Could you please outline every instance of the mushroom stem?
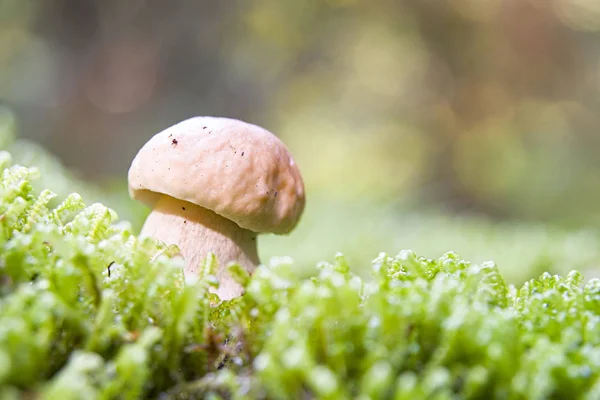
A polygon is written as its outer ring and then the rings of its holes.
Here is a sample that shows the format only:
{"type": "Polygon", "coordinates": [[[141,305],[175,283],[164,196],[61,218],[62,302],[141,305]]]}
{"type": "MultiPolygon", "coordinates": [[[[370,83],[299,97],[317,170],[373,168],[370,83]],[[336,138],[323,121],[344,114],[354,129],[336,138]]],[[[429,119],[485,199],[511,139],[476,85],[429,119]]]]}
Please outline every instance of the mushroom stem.
{"type": "Polygon", "coordinates": [[[216,256],[219,266],[217,277],[220,283],[219,288],[215,292],[224,300],[233,298],[242,294],[242,287],[230,276],[225,267],[229,262],[237,262],[251,274],[259,263],[257,248],[257,233],[240,227],[234,222],[223,217],[208,209],[166,195],[162,195],[147,218],[141,232],[141,236],[148,236],[168,244],[177,244],[186,263],[185,274],[197,274],[200,264],[211,251],[216,256]]]}

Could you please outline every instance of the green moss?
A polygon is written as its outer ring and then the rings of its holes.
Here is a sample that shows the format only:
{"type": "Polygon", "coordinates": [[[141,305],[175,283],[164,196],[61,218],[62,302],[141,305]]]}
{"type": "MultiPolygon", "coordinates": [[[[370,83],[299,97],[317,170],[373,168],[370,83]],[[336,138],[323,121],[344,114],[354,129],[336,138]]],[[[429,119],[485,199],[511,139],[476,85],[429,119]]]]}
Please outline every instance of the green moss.
{"type": "Polygon", "coordinates": [[[405,250],[393,257],[381,253],[373,262],[371,275],[367,280],[353,274],[343,256],[321,263],[309,279],[288,258],[275,259],[250,278],[233,265],[232,269],[248,291],[242,298],[220,303],[208,290],[216,284],[213,273],[217,261],[209,257],[198,279],[184,281],[181,261],[170,257],[174,249],[134,236],[128,223],[118,223],[115,212],[98,203],[87,207],[76,193],[49,209],[54,194],[47,189],[36,195],[30,183],[39,175],[35,170],[11,165],[10,154],[1,151],[2,176],[0,182],[0,398],[16,398],[27,393],[43,399],[144,398],[300,398],[489,399],[598,398],[600,394],[600,281],[595,279],[583,284],[583,277],[575,271],[564,277],[545,274],[517,288],[506,283],[494,263],[472,264],[449,252],[438,259],[425,259],[405,250]]]}

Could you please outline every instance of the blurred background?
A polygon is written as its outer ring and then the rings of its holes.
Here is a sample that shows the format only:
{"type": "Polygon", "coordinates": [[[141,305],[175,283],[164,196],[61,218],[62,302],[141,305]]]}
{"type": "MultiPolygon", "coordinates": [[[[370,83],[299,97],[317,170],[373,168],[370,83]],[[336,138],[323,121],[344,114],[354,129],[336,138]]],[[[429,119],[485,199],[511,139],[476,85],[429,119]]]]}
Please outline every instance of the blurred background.
{"type": "Polygon", "coordinates": [[[598,233],[600,225],[600,5],[596,0],[305,0],[233,0],[225,2],[194,0],[0,0],[0,127],[3,144],[20,164],[43,166],[40,184],[63,195],[78,190],[87,202],[103,201],[138,229],[149,210],[127,198],[125,174],[136,152],[153,134],[194,115],[228,116],[252,122],[271,130],[289,146],[304,175],[309,201],[301,224],[289,237],[264,236],[259,246],[263,259],[284,254],[309,267],[341,250],[360,271],[382,250],[391,254],[408,248],[430,258],[452,250],[473,261],[495,260],[510,281],[520,282],[545,270],[562,273],[574,267],[593,275],[600,256],[598,233]]]}

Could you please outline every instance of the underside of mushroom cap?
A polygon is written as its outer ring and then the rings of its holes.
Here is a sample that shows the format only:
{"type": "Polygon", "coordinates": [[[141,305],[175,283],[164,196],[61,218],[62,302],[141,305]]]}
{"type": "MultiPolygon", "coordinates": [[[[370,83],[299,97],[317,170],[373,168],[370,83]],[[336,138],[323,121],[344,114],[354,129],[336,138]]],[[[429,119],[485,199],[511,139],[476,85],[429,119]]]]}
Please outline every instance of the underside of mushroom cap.
{"type": "Polygon", "coordinates": [[[293,229],[302,214],[305,202],[304,185],[299,171],[287,148],[275,135],[260,127],[233,119],[212,117],[195,117],[179,123],[153,136],[140,150],[133,161],[128,174],[130,196],[152,207],[162,194],[193,203],[211,210],[236,223],[241,227],[256,232],[287,233],[293,229]]]}

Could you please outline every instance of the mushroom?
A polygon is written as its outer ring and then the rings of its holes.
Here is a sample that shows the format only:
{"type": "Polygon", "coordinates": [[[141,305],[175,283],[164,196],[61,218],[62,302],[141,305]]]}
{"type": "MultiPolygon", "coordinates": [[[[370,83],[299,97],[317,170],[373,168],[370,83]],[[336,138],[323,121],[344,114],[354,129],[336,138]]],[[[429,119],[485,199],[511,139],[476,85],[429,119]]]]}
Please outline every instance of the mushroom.
{"type": "Polygon", "coordinates": [[[293,159],[285,145],[274,135],[261,127],[233,119],[212,117],[195,117],[181,122],[153,136],[140,150],[134,159],[128,173],[129,195],[152,208],[139,235],[143,237],[151,237],[167,244],[177,244],[185,261],[185,274],[197,274],[201,263],[211,251],[220,263],[217,275],[220,284],[216,292],[221,299],[230,299],[242,295],[242,287],[235,281],[224,266],[236,261],[251,274],[260,263],[257,248],[257,233],[287,234],[295,227],[304,209],[305,199],[303,180],[293,159]]]}

